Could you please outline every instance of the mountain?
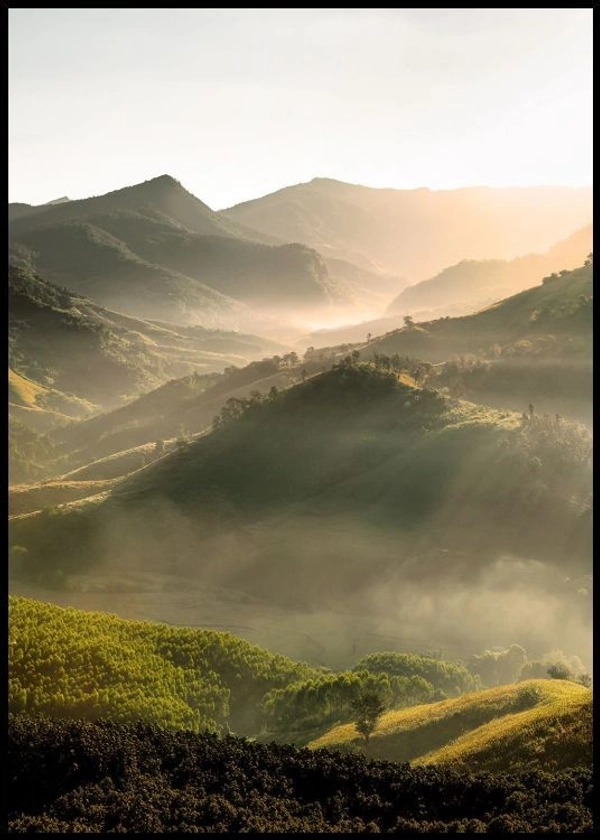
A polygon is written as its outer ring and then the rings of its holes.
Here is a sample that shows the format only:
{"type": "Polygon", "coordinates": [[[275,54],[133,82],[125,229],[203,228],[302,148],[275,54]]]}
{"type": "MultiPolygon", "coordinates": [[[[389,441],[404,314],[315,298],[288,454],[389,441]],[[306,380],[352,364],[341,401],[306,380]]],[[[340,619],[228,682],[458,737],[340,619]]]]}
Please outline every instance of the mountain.
{"type": "MultiPolygon", "coordinates": [[[[470,638],[474,619],[485,604],[496,616],[478,631],[481,644],[509,644],[519,632],[540,642],[556,635],[567,611],[572,616],[574,596],[563,580],[589,573],[591,518],[584,502],[591,490],[591,437],[573,424],[484,408],[403,383],[392,371],[346,361],[284,391],[226,403],[214,430],[131,474],[95,501],[10,520],[11,544],[25,548],[27,562],[10,566],[15,578],[46,581],[58,567],[65,576],[143,570],[146,574],[179,576],[201,584],[241,591],[282,609],[360,611],[434,638],[464,646],[470,638]],[[546,604],[553,621],[534,627],[513,608],[531,596],[546,604]],[[508,627],[497,603],[512,603],[513,619],[508,627]]],[[[581,602],[570,629],[582,649],[587,648],[587,607],[581,602]]]]}
{"type": "Polygon", "coordinates": [[[592,427],[593,358],[593,262],[589,258],[584,265],[571,271],[564,270],[545,277],[542,284],[523,291],[471,315],[415,323],[409,320],[405,326],[357,346],[362,358],[411,356],[433,364],[421,382],[450,394],[504,409],[522,412],[531,402],[542,413],[565,416],[592,427]]]}
{"type": "Polygon", "coordinates": [[[13,372],[13,394],[15,403],[29,409],[49,410],[72,416],[84,416],[92,409],[114,407],[173,378],[194,372],[209,373],[216,372],[233,363],[245,363],[281,348],[279,344],[255,336],[147,321],[108,310],[85,297],[54,285],[26,267],[8,266],[9,364],[13,372]],[[26,380],[30,382],[28,390],[23,388],[26,380]]]}
{"type": "Polygon", "coordinates": [[[347,260],[371,271],[407,278],[413,283],[426,279],[463,260],[513,259],[526,254],[544,252],[556,242],[592,221],[592,189],[548,186],[503,188],[476,187],[433,191],[425,188],[412,190],[378,189],[322,178],[316,178],[309,182],[287,187],[276,192],[221,211],[222,217],[287,241],[298,241],[318,250],[325,257],[347,260]]]}
{"type": "MultiPolygon", "coordinates": [[[[430,361],[439,361],[461,354],[489,350],[493,344],[507,345],[519,341],[533,341],[551,333],[563,351],[572,354],[580,353],[587,357],[591,355],[593,287],[593,262],[586,259],[586,264],[570,271],[566,270],[544,277],[542,284],[532,287],[470,315],[453,318],[443,318],[414,324],[409,321],[404,327],[377,338],[369,344],[370,351],[393,352],[411,354],[430,361]]],[[[522,352],[527,352],[527,346],[523,346],[522,352]]]]}
{"type": "Polygon", "coordinates": [[[391,315],[404,315],[409,314],[422,320],[431,317],[468,314],[517,292],[538,284],[545,275],[561,270],[573,269],[581,265],[593,248],[593,235],[592,226],[588,225],[555,245],[544,254],[532,254],[510,260],[464,260],[456,265],[447,268],[434,277],[406,288],[388,305],[387,312],[391,315]]]}
{"type": "Polygon", "coordinates": [[[167,175],[146,182],[92,198],[36,207],[19,205],[10,207],[10,252],[13,260],[26,263],[52,282],[89,297],[104,306],[134,316],[216,327],[235,327],[268,320],[264,310],[327,306],[344,294],[329,277],[325,264],[317,252],[301,244],[286,244],[229,220],[211,209],[167,175]]]}

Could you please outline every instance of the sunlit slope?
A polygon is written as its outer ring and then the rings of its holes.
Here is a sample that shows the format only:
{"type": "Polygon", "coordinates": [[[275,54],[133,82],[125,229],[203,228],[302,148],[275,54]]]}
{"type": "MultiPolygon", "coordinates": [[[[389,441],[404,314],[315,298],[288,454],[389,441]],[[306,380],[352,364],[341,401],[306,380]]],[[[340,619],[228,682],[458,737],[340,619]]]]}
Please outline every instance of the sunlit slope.
{"type": "Polygon", "coordinates": [[[412,355],[431,361],[439,362],[457,354],[482,352],[494,355],[494,345],[504,346],[519,341],[537,342],[544,336],[552,335],[556,346],[550,349],[553,354],[579,354],[586,358],[591,356],[592,334],[593,264],[588,264],[549,278],[544,282],[501,301],[475,314],[456,318],[447,318],[420,323],[415,326],[394,331],[371,342],[368,347],[368,352],[398,353],[412,355]]]}
{"type": "Polygon", "coordinates": [[[158,623],[125,620],[109,614],[60,607],[31,599],[9,596],[9,711],[41,712],[57,717],[94,719],[103,718],[122,723],[140,721],[172,728],[198,730],[228,723],[240,734],[257,732],[261,724],[260,701],[268,690],[315,676],[318,672],[304,664],[267,651],[224,632],[176,627],[158,623]]]}
{"type": "Polygon", "coordinates": [[[87,466],[93,471],[95,462],[133,447],[176,438],[183,433],[188,436],[210,429],[213,420],[229,398],[247,398],[252,390],[266,393],[273,387],[282,388],[299,379],[299,370],[291,370],[276,360],[266,359],[251,363],[243,368],[230,368],[222,374],[191,376],[172,380],[122,407],[69,427],[56,430],[52,436],[53,442],[69,461],[69,471],[87,466]]]}
{"type": "Polygon", "coordinates": [[[25,390],[23,382],[12,381],[15,393],[21,400],[32,401],[60,411],[67,400],[57,392],[69,393],[74,408],[80,404],[84,414],[86,406],[77,400],[86,400],[103,408],[122,404],[123,398],[130,397],[157,386],[174,377],[199,372],[219,371],[229,364],[249,361],[280,348],[276,343],[258,337],[192,327],[185,328],[153,323],[105,309],[87,298],[59,287],[37,275],[31,268],[10,266],[8,270],[9,300],[9,360],[15,373],[36,383],[25,390]]]}
{"type": "Polygon", "coordinates": [[[219,428],[144,467],[117,484],[106,501],[69,512],[57,511],[11,524],[11,541],[28,548],[29,573],[37,575],[58,566],[66,573],[103,563],[119,569],[133,564],[146,569],[169,569],[241,587],[283,603],[304,603],[362,593],[374,584],[403,588],[408,579],[436,581],[481,573],[501,552],[511,552],[571,572],[588,573],[591,519],[583,518],[578,504],[591,490],[591,438],[581,427],[539,419],[524,422],[521,416],[455,400],[400,382],[394,373],[366,365],[345,363],[285,390],[226,406],[219,428]],[[450,551],[451,562],[440,560],[439,551],[450,551]]]}
{"type": "Polygon", "coordinates": [[[309,182],[298,184],[224,210],[222,216],[289,241],[303,242],[315,248],[326,257],[348,259],[355,263],[405,277],[414,283],[432,276],[446,267],[465,259],[509,259],[528,253],[541,253],[590,222],[592,217],[592,188],[547,187],[503,188],[474,187],[449,190],[409,189],[376,189],[326,178],[315,178],[309,182]]]}
{"type": "Polygon", "coordinates": [[[35,432],[42,433],[55,426],[69,424],[72,419],[85,417],[94,411],[95,406],[88,401],[43,385],[9,367],[8,375],[9,397],[9,407],[11,415],[27,425],[35,432]]]}
{"type": "MultiPolygon", "coordinates": [[[[369,740],[369,753],[371,757],[401,762],[409,761],[416,765],[445,764],[465,770],[516,770],[537,768],[550,770],[592,765],[592,690],[572,682],[561,680],[528,680],[523,682],[480,691],[436,703],[384,713],[369,740]]],[[[351,723],[333,729],[310,743],[311,748],[338,748],[363,742],[351,723]]]]}
{"type": "Polygon", "coordinates": [[[510,260],[479,260],[467,259],[446,268],[435,276],[404,289],[387,308],[387,314],[420,316],[418,320],[423,320],[428,316],[419,314],[431,311],[430,316],[461,315],[474,312],[481,307],[541,283],[543,277],[557,271],[574,269],[581,265],[593,247],[592,225],[588,225],[557,244],[543,254],[530,254],[510,260]]]}
{"type": "Polygon", "coordinates": [[[34,484],[12,485],[9,489],[9,515],[19,515],[70,502],[105,492],[113,485],[114,479],[85,480],[48,480],[34,484]]]}

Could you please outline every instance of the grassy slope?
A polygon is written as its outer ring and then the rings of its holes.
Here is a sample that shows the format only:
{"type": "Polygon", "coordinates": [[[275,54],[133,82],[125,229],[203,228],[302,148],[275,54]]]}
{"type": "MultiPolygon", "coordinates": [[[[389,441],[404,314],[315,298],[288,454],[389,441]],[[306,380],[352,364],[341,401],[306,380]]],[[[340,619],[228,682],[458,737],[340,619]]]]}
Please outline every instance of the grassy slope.
{"type": "Polygon", "coordinates": [[[9,516],[20,515],[90,497],[107,491],[115,482],[114,478],[87,480],[48,480],[36,484],[12,485],[9,490],[9,516]]]}
{"type": "MultiPolygon", "coordinates": [[[[527,768],[552,769],[590,765],[592,760],[591,690],[569,681],[551,680],[530,680],[520,683],[492,688],[436,703],[384,713],[371,737],[368,750],[371,757],[401,762],[406,761],[421,765],[436,764],[450,764],[465,770],[523,769],[527,768]]],[[[339,748],[361,742],[353,723],[334,728],[309,744],[313,748],[339,748]]]]}
{"type": "Polygon", "coordinates": [[[94,411],[95,406],[88,401],[43,385],[9,368],[9,404],[12,410],[17,408],[17,414],[25,423],[29,417],[31,412],[50,416],[31,419],[31,427],[38,431],[45,431],[53,425],[68,423],[71,419],[84,417],[94,411]],[[19,413],[19,409],[27,410],[19,413]]]}
{"type": "MultiPolygon", "coordinates": [[[[53,380],[54,388],[107,407],[117,405],[123,398],[157,386],[174,377],[187,375],[195,371],[206,373],[222,370],[227,364],[246,363],[270,350],[279,349],[279,345],[255,336],[193,328],[181,328],[153,323],[111,312],[83,297],[59,288],[36,275],[29,269],[10,266],[9,271],[9,290],[10,356],[16,373],[35,382],[37,387],[49,378],[53,380]]],[[[25,393],[22,382],[19,392],[23,398],[40,400],[41,391],[25,393]]]]}
{"type": "Polygon", "coordinates": [[[565,269],[574,269],[581,265],[593,246],[591,224],[556,245],[544,254],[531,254],[511,260],[464,260],[456,265],[450,266],[434,277],[411,286],[401,292],[387,308],[387,314],[414,314],[420,310],[439,310],[438,315],[472,312],[489,302],[503,298],[539,284],[545,275],[565,269]]]}
{"type": "Polygon", "coordinates": [[[272,387],[283,388],[299,374],[286,370],[282,370],[262,377],[259,370],[245,385],[236,385],[234,380],[227,389],[217,376],[189,377],[171,381],[125,406],[55,432],[53,439],[62,452],[69,456],[70,470],[86,466],[93,471],[95,463],[105,458],[155,441],[176,438],[182,429],[192,435],[210,429],[213,420],[228,399],[246,397],[253,389],[265,394],[272,387]]]}
{"type": "MultiPolygon", "coordinates": [[[[579,332],[589,331],[591,323],[582,310],[577,317],[566,317],[569,309],[575,309],[579,304],[578,295],[592,295],[592,270],[575,269],[550,284],[542,284],[542,273],[538,274],[523,296],[518,293],[507,299],[511,285],[495,296],[496,302],[481,310],[485,303],[481,300],[475,312],[470,308],[464,312],[420,312],[414,307],[404,308],[395,315],[337,328],[320,330],[306,336],[305,344],[323,348],[346,342],[355,342],[366,357],[373,350],[378,352],[410,354],[436,363],[463,353],[480,353],[489,354],[491,343],[506,344],[519,339],[559,330],[562,337],[568,332],[574,341],[573,347],[562,345],[558,350],[572,352],[583,349],[589,356],[591,352],[589,342],[577,342],[579,332]],[[420,329],[406,330],[401,327],[402,315],[412,315],[420,329]],[[500,306],[500,315],[498,319],[482,317],[482,313],[500,306]],[[517,310],[522,309],[521,318],[505,317],[512,306],[517,310]],[[536,323],[530,319],[534,311],[542,314],[545,308],[547,316],[536,323]],[[505,308],[505,302],[515,300],[505,308]],[[365,342],[366,336],[373,336],[369,341],[365,342]]],[[[450,277],[463,271],[460,264],[444,271],[440,277],[450,277]]],[[[484,271],[476,261],[467,261],[475,273],[484,271]]],[[[562,272],[566,264],[572,264],[569,259],[553,265],[562,272]]],[[[431,281],[415,285],[415,289],[431,281]]]]}
{"type": "Polygon", "coordinates": [[[488,350],[496,343],[502,345],[550,333],[564,339],[563,352],[591,354],[591,306],[583,305],[580,299],[581,295],[588,297],[593,294],[593,269],[591,265],[580,267],[552,281],[523,291],[472,315],[421,323],[414,329],[396,330],[371,342],[364,352],[397,353],[412,355],[431,361],[442,361],[462,353],[475,353],[481,350],[488,350]]]}

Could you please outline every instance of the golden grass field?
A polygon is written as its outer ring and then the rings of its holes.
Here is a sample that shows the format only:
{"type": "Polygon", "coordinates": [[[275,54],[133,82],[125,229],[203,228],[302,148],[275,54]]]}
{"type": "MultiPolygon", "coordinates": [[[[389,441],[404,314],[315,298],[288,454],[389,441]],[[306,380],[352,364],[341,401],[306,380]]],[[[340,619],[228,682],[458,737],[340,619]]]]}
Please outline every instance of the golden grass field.
{"type": "MultiPolygon", "coordinates": [[[[479,691],[439,702],[383,713],[366,749],[369,757],[403,762],[408,761],[416,765],[447,764],[465,769],[482,769],[488,770],[537,766],[548,769],[564,766],[592,764],[592,691],[579,684],[565,680],[536,679],[479,691]]],[[[355,749],[363,743],[353,723],[336,726],[310,743],[309,748],[355,749]]]]}

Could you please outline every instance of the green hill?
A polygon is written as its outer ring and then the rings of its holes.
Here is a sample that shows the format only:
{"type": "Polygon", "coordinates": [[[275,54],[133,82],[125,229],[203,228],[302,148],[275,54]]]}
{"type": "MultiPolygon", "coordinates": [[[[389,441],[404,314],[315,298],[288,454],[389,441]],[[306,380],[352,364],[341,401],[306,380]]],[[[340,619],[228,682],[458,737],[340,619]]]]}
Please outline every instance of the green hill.
{"type": "Polygon", "coordinates": [[[12,712],[43,713],[58,717],[96,719],[100,717],[122,723],[147,722],[165,727],[198,731],[228,725],[241,734],[257,734],[262,724],[261,701],[265,692],[316,676],[318,672],[304,664],[266,651],[227,633],[122,619],[110,614],[63,608],[31,599],[9,596],[9,707],[12,712]]]}
{"type": "Polygon", "coordinates": [[[428,310],[436,316],[461,315],[472,313],[485,306],[540,283],[542,278],[550,273],[566,269],[574,269],[581,265],[593,247],[592,225],[588,225],[554,246],[544,254],[531,254],[510,260],[464,260],[445,269],[434,277],[406,288],[389,305],[386,312],[390,315],[397,314],[401,316],[409,314],[422,320],[426,320],[428,310]]]}
{"type": "Polygon", "coordinates": [[[530,402],[542,413],[564,415],[591,427],[593,359],[592,353],[593,281],[593,262],[586,259],[586,264],[571,271],[564,270],[546,277],[542,283],[468,316],[407,324],[359,346],[362,358],[377,357],[410,356],[424,359],[436,367],[428,369],[421,381],[446,393],[505,409],[521,412],[530,402]]]}
{"type": "Polygon", "coordinates": [[[54,430],[51,436],[52,441],[69,465],[69,471],[88,465],[92,467],[94,461],[143,445],[159,443],[157,451],[162,454],[163,447],[159,444],[182,436],[186,438],[210,429],[213,419],[229,399],[246,399],[253,390],[266,394],[272,387],[281,388],[300,379],[299,368],[290,368],[279,356],[250,363],[242,368],[231,366],[221,374],[202,375],[198,374],[172,380],[124,406],[70,426],[54,430]]]}
{"type": "Polygon", "coordinates": [[[10,244],[14,259],[25,260],[50,281],[90,297],[108,308],[140,317],[229,328],[257,323],[262,316],[252,308],[274,307],[278,308],[326,306],[344,293],[331,281],[323,261],[315,251],[299,244],[283,244],[278,240],[250,230],[214,212],[167,175],[146,182],[97,197],[35,208],[25,213],[17,212],[10,226],[10,244]]]}
{"type": "MultiPolygon", "coordinates": [[[[589,767],[592,763],[592,691],[568,680],[531,680],[480,691],[436,703],[387,712],[382,716],[369,740],[368,753],[370,757],[400,762],[408,761],[419,766],[444,765],[471,772],[488,771],[517,771],[537,769],[552,771],[574,767],[589,767]]],[[[362,742],[353,723],[335,727],[309,744],[313,748],[341,748],[362,742]]]]}
{"type": "Polygon", "coordinates": [[[134,396],[176,377],[194,372],[209,373],[219,371],[232,363],[246,362],[280,348],[278,344],[255,336],[209,330],[199,327],[176,327],[130,317],[105,309],[86,298],[46,281],[27,267],[8,266],[9,362],[15,374],[32,381],[37,389],[35,406],[64,411],[68,401],[73,410],[80,406],[79,416],[87,412],[86,401],[98,407],[113,407],[134,396]]]}
{"type": "MultiPolygon", "coordinates": [[[[188,576],[195,581],[236,588],[283,607],[356,609],[389,617],[398,613],[404,626],[413,622],[428,635],[462,644],[471,636],[469,619],[495,594],[497,619],[490,622],[484,644],[512,643],[513,639],[497,638],[509,631],[499,606],[514,603],[512,588],[521,585],[522,596],[536,590],[556,618],[573,609],[563,583],[566,575],[588,574],[591,551],[591,518],[583,502],[591,491],[591,438],[583,428],[534,415],[527,418],[456,400],[400,382],[395,373],[348,360],[285,391],[227,402],[213,432],[176,449],[118,483],[105,500],[71,505],[10,522],[11,543],[27,548],[27,561],[11,571],[31,580],[51,579],[56,568],[69,575],[100,568],[107,572],[129,568],[188,576]],[[441,596],[463,588],[458,614],[441,596]]],[[[531,627],[517,615],[525,633],[547,637],[558,625],[531,627]]],[[[580,606],[577,621],[585,628],[588,616],[580,606]]]]}
{"type": "Polygon", "coordinates": [[[549,334],[555,335],[555,341],[559,343],[557,350],[573,355],[578,352],[587,357],[591,351],[591,329],[593,282],[593,266],[591,263],[572,270],[544,278],[544,282],[492,305],[474,314],[455,318],[446,318],[418,323],[415,327],[405,327],[377,338],[368,346],[370,350],[386,353],[398,353],[417,356],[428,361],[443,361],[454,355],[484,351],[493,354],[495,344],[500,344],[500,352],[517,341],[534,342],[549,334]]]}

